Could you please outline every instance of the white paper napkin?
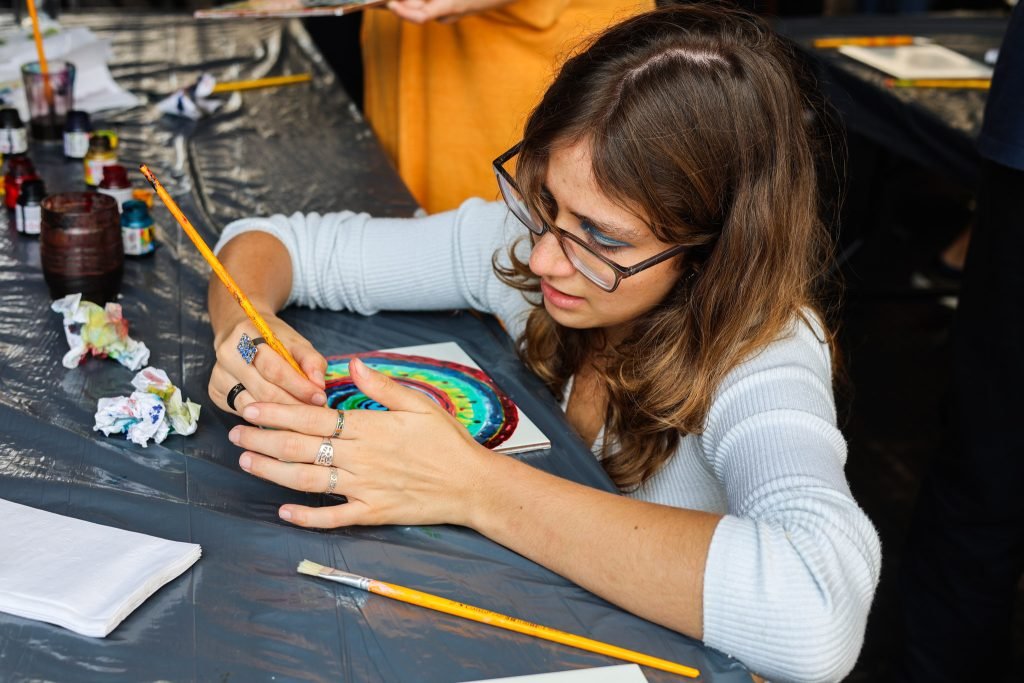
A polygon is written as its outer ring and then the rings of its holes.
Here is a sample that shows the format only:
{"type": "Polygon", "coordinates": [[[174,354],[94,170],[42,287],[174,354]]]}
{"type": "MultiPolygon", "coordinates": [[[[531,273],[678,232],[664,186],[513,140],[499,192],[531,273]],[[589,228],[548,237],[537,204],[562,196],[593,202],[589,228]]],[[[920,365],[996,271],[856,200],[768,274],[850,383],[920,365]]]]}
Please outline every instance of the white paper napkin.
{"type": "Polygon", "coordinates": [[[182,573],[200,558],[200,545],[172,541],[92,523],[44,511],[0,499],[0,611],[59,625],[86,636],[105,637],[144,601],[161,587],[182,573]]]}

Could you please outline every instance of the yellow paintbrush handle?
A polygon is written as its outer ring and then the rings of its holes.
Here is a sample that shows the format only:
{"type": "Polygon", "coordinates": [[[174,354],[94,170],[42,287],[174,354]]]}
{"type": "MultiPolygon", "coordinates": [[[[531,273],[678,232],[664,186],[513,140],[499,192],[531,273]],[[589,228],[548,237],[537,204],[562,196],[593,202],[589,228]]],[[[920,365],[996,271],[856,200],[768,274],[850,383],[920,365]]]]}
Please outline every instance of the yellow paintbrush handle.
{"type": "Polygon", "coordinates": [[[853,36],[815,39],[812,43],[815,48],[836,48],[844,46],[876,47],[901,46],[914,44],[914,37],[907,35],[892,35],[888,36],[853,36]]]}
{"type": "Polygon", "coordinates": [[[276,337],[270,328],[257,311],[193,226],[148,167],[143,163],[139,169],[153,187],[157,194],[224,285],[243,309],[270,347],[280,355],[302,376],[307,377],[292,355],[276,337]]]}
{"type": "Polygon", "coordinates": [[[380,595],[493,626],[627,661],[692,678],[699,678],[700,670],[659,658],[544,626],[401,586],[370,579],[366,590],[380,595]]]}
{"type": "Polygon", "coordinates": [[[280,86],[307,82],[312,79],[312,75],[308,73],[302,74],[263,78],[250,80],[234,81],[224,82],[216,84],[211,92],[216,93],[280,86]]]}
{"type": "Polygon", "coordinates": [[[911,88],[932,88],[955,89],[970,89],[989,90],[991,82],[989,79],[886,79],[885,84],[890,87],[911,88]]]}

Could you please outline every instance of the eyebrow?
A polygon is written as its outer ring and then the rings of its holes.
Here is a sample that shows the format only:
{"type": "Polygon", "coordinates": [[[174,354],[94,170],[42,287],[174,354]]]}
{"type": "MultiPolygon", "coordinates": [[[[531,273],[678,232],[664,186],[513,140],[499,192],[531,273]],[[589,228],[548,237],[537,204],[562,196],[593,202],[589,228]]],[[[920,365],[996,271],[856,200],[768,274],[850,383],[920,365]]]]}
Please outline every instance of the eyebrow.
{"type": "MultiPolygon", "coordinates": [[[[611,238],[629,242],[635,242],[640,240],[640,233],[632,229],[613,225],[606,222],[595,219],[567,208],[568,212],[574,216],[577,220],[589,222],[611,238]]],[[[558,201],[546,183],[541,183],[541,190],[549,196],[557,207],[558,201]]]]}

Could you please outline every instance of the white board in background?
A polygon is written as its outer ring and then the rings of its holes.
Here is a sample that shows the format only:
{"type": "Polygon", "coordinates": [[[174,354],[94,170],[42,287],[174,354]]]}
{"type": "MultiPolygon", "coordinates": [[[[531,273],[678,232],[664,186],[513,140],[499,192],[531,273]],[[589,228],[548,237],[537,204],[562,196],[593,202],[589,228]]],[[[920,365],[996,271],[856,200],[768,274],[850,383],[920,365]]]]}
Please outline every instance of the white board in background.
{"type": "Polygon", "coordinates": [[[880,70],[896,78],[903,79],[978,79],[991,78],[992,68],[943,46],[935,44],[915,44],[905,46],[879,47],[842,46],[838,49],[844,55],[880,70]]]}
{"type": "Polygon", "coordinates": [[[624,665],[594,668],[493,679],[471,682],[472,683],[648,683],[639,666],[635,664],[624,665]]]}

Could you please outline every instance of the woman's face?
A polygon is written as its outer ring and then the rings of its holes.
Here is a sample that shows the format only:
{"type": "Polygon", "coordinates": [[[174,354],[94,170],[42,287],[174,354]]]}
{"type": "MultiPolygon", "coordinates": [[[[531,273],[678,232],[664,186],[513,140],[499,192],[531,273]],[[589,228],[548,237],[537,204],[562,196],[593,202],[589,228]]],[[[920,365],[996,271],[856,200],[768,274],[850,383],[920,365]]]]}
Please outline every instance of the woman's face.
{"type": "MultiPolygon", "coordinates": [[[[625,336],[631,322],[658,304],[672,288],[679,276],[677,256],[622,280],[615,292],[606,292],[577,271],[561,249],[555,236],[549,231],[535,241],[529,263],[532,272],[540,278],[545,308],[555,321],[567,327],[579,329],[603,328],[614,337],[625,336]]],[[[585,141],[555,149],[549,158],[544,189],[550,194],[552,215],[557,226],[579,237],[597,253],[623,266],[631,266],[674,246],[656,239],[643,218],[616,204],[600,191],[593,176],[589,146],[585,141]]]]}

